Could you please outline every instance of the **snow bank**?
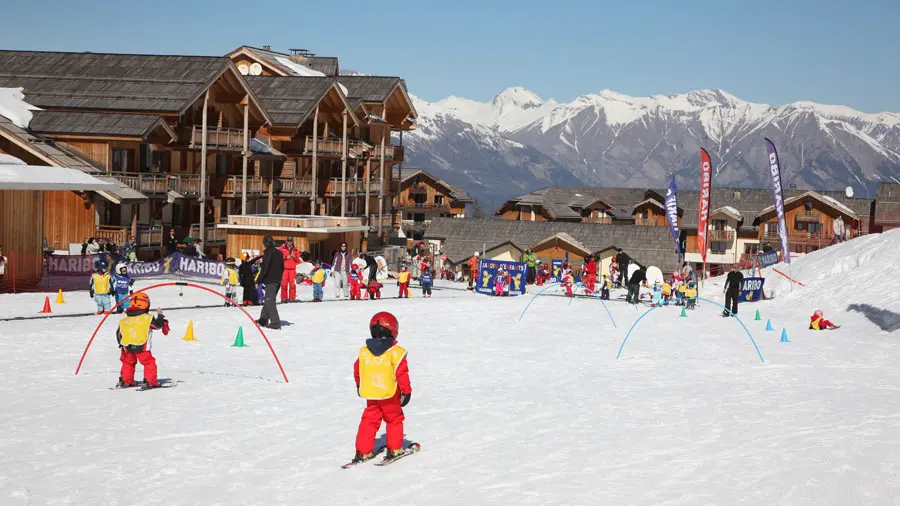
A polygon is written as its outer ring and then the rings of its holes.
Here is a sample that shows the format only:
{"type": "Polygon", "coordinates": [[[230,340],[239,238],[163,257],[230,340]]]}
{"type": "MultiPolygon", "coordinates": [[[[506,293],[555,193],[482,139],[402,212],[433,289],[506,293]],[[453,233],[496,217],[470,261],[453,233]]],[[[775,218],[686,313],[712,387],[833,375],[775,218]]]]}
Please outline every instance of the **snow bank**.
{"type": "Polygon", "coordinates": [[[21,128],[27,128],[33,116],[32,111],[41,109],[25,102],[24,88],[0,88],[0,115],[5,117],[21,128]]]}
{"type": "Polygon", "coordinates": [[[24,161],[16,157],[4,153],[0,153],[0,165],[27,165],[24,161]]]}

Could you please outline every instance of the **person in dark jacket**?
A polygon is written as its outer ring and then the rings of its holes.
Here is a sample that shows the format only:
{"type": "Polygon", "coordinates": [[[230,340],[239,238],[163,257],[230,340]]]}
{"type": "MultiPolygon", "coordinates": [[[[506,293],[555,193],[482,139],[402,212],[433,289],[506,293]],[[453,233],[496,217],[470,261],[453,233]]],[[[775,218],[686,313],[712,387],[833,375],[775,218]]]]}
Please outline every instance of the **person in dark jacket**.
{"type": "Polygon", "coordinates": [[[646,281],[646,274],[642,266],[637,269],[629,280],[627,285],[628,293],[626,298],[626,302],[636,304],[639,302],[640,288],[641,284],[646,281]]]}
{"type": "Polygon", "coordinates": [[[628,280],[628,267],[630,262],[630,258],[625,252],[618,248],[615,258],[618,265],[618,271],[620,274],[619,278],[621,284],[629,284],[625,281],[628,280]]]}
{"type": "Polygon", "coordinates": [[[256,284],[252,267],[254,263],[263,257],[258,257],[251,260],[249,253],[244,253],[242,257],[242,262],[238,269],[239,283],[243,290],[243,305],[254,305],[258,304],[258,299],[256,295],[256,284]]]}
{"type": "Polygon", "coordinates": [[[276,298],[281,285],[284,269],[284,257],[275,244],[274,239],[270,236],[265,236],[263,240],[264,251],[261,268],[256,282],[264,285],[265,289],[264,304],[259,317],[258,323],[271,329],[281,329],[281,323],[276,306],[276,298]]]}
{"type": "Polygon", "coordinates": [[[722,316],[729,316],[738,314],[738,300],[739,300],[744,277],[740,271],[738,264],[734,264],[731,271],[727,276],[724,290],[725,296],[725,307],[729,309],[722,312],[722,316]],[[729,314],[728,310],[732,311],[729,314]]]}
{"type": "Polygon", "coordinates": [[[171,228],[169,231],[169,235],[164,239],[165,253],[166,256],[173,254],[177,251],[177,247],[179,242],[175,234],[175,229],[171,228]]]}
{"type": "Polygon", "coordinates": [[[377,263],[373,257],[369,255],[364,253],[360,253],[359,258],[366,262],[366,267],[368,270],[368,282],[371,283],[377,280],[376,279],[378,268],[377,263]]]}

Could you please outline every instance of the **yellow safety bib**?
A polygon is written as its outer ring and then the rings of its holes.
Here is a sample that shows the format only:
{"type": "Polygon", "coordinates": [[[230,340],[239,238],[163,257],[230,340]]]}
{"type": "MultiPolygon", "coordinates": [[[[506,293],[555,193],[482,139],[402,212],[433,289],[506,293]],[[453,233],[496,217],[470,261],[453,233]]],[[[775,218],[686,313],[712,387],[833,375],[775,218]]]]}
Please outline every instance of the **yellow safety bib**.
{"type": "Polygon", "coordinates": [[[110,291],[110,274],[102,274],[92,273],[93,286],[94,294],[108,294],[110,291]]]}
{"type": "Polygon", "coordinates": [[[239,282],[239,272],[235,269],[226,269],[227,277],[229,285],[237,285],[239,282]]]}
{"type": "Polygon", "coordinates": [[[312,282],[315,283],[320,283],[318,284],[324,283],[326,270],[321,268],[312,274],[312,282]]]}
{"type": "Polygon", "coordinates": [[[398,282],[401,283],[407,283],[409,280],[409,272],[400,272],[398,275],[398,282]]]}
{"type": "Polygon", "coordinates": [[[119,325],[119,329],[121,333],[121,345],[124,346],[134,345],[141,346],[145,345],[149,339],[151,330],[151,323],[154,317],[148,313],[132,317],[127,317],[120,321],[119,325]]]}
{"type": "Polygon", "coordinates": [[[394,346],[384,353],[376,358],[367,347],[362,347],[359,353],[360,397],[371,400],[391,399],[396,393],[398,386],[396,376],[397,368],[407,353],[405,349],[399,346],[394,346]]]}
{"type": "Polygon", "coordinates": [[[815,330],[820,330],[820,322],[822,321],[822,317],[821,317],[814,319],[811,323],[811,327],[815,330]]]}

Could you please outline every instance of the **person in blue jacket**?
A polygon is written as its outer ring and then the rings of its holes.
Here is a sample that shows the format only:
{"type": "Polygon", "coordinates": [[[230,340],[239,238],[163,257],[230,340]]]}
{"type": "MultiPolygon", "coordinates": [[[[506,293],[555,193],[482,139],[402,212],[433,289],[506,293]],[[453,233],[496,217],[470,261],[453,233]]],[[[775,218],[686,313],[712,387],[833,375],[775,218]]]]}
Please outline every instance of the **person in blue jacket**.
{"type": "MultiPolygon", "coordinates": [[[[134,283],[134,279],[130,278],[127,273],[126,265],[120,264],[118,267],[118,272],[112,276],[112,282],[115,299],[117,304],[124,299],[126,299],[132,292],[132,287],[134,283]]],[[[122,313],[127,310],[130,305],[130,301],[126,301],[119,306],[118,305],[117,313],[122,313]]]]}
{"type": "Polygon", "coordinates": [[[429,267],[425,266],[422,271],[420,281],[424,297],[430,298],[432,294],[433,275],[429,267]]]}

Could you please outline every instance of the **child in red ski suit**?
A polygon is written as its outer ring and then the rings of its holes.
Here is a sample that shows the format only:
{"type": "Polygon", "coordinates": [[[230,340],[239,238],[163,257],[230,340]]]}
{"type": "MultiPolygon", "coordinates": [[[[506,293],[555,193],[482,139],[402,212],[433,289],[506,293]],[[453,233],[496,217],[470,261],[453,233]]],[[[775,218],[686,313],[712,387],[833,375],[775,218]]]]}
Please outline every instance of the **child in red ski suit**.
{"type": "Polygon", "coordinates": [[[380,295],[380,290],[383,286],[381,282],[376,281],[372,281],[366,285],[367,291],[367,298],[371,300],[380,299],[381,293],[380,295]]]}
{"type": "Polygon", "coordinates": [[[360,462],[374,457],[374,440],[382,422],[386,422],[386,461],[395,458],[403,453],[403,423],[405,419],[402,408],[407,405],[411,397],[411,386],[409,377],[406,350],[397,344],[399,324],[395,316],[387,312],[378,312],[370,321],[370,338],[360,350],[354,366],[354,376],[359,396],[366,399],[366,407],[362,415],[355,443],[356,451],[353,462],[360,462]]]}
{"type": "Polygon", "coordinates": [[[358,266],[353,265],[351,269],[349,277],[350,291],[350,300],[361,300],[361,286],[362,284],[361,275],[357,267],[358,266]]]}
{"type": "Polygon", "coordinates": [[[565,289],[568,297],[573,297],[573,288],[574,278],[570,269],[567,263],[564,263],[560,277],[561,283],[565,289]]]}
{"type": "Polygon", "coordinates": [[[137,386],[134,379],[136,362],[140,362],[144,369],[144,381],[147,387],[154,388],[160,386],[157,376],[157,368],[155,359],[150,350],[150,338],[153,330],[162,329],[164,335],[168,335],[168,322],[165,318],[161,309],[157,309],[155,317],[149,314],[150,302],[149,296],[145,293],[140,292],[133,295],[128,308],[125,313],[126,317],[121,320],[116,335],[120,350],[120,360],[122,364],[117,388],[137,386]]]}
{"type": "Polygon", "coordinates": [[[810,318],[810,323],[809,330],[826,330],[830,328],[840,328],[828,320],[824,319],[823,310],[816,310],[814,314],[810,318]]]}
{"type": "Polygon", "coordinates": [[[410,295],[409,287],[410,277],[410,273],[405,265],[398,274],[398,298],[408,298],[410,295]]]}

